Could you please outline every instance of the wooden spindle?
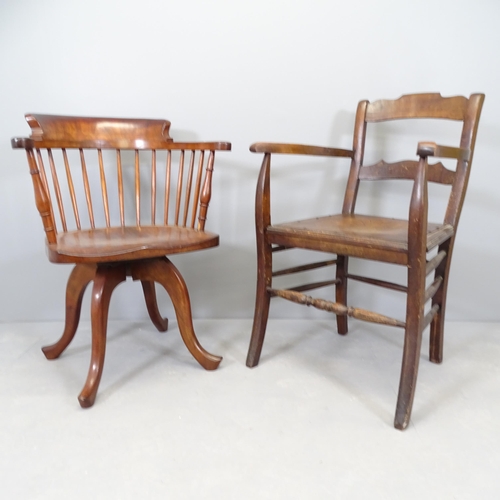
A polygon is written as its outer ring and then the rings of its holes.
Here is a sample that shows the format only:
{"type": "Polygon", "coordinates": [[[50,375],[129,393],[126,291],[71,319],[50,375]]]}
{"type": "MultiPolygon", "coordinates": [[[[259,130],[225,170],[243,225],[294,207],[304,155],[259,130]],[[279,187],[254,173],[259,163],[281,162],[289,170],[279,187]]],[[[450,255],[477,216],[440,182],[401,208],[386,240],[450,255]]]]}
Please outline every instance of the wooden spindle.
{"type": "Polygon", "coordinates": [[[275,271],[272,274],[273,277],[281,276],[315,269],[323,267],[335,265],[337,262],[336,258],[332,260],[329,260],[298,266],[288,268],[275,271]]]}
{"type": "Polygon", "coordinates": [[[102,154],[102,150],[98,148],[98,157],[100,174],[101,188],[103,203],[105,217],[106,223],[106,227],[110,228],[110,221],[109,208],[107,188],[104,168],[104,164],[102,154]]]}
{"type": "Polygon", "coordinates": [[[156,219],[156,150],[152,150],[152,154],[151,177],[151,223],[154,227],[156,219]]]}
{"type": "Polygon", "coordinates": [[[292,290],[288,290],[267,288],[267,291],[273,296],[277,296],[303,305],[312,306],[319,309],[335,313],[337,315],[353,317],[360,320],[404,328],[405,323],[396,319],[370,311],[358,308],[349,307],[342,304],[321,299],[317,299],[299,292],[292,290]]]}
{"type": "Polygon", "coordinates": [[[205,226],[206,216],[208,208],[209,203],[211,198],[211,190],[212,178],[214,159],[215,154],[214,151],[210,151],[209,159],[207,164],[205,180],[200,200],[200,206],[199,217],[198,230],[203,231],[205,226]]]}
{"type": "Polygon", "coordinates": [[[77,229],[80,230],[81,228],[80,220],[77,201],[70,167],[66,149],[63,148],[62,151],[66,174],[71,201],[77,229]]]}
{"type": "Polygon", "coordinates": [[[171,174],[171,158],[172,154],[170,150],[167,153],[165,183],[164,209],[164,225],[168,225],[169,206],[170,200],[170,196],[171,174]]]}
{"type": "MultiPolygon", "coordinates": [[[[34,155],[33,150],[27,148],[26,152],[27,156],[34,189],[36,206],[41,217],[43,225],[47,238],[48,243],[53,244],[57,242],[57,231],[55,227],[50,200],[47,188],[40,174],[40,170],[34,155]]],[[[37,149],[37,153],[41,159],[41,156],[37,149]]]]}
{"type": "Polygon", "coordinates": [[[121,227],[125,227],[124,204],[123,176],[121,158],[121,152],[118,148],[116,151],[117,169],[118,189],[119,203],[120,219],[121,227]]]}
{"type": "Polygon", "coordinates": [[[183,223],[183,227],[186,227],[190,200],[191,196],[192,181],[194,166],[195,152],[193,149],[191,152],[189,167],[188,172],[188,176],[185,195],[184,214],[183,223]]]}
{"type": "Polygon", "coordinates": [[[347,278],[350,279],[361,282],[381,287],[389,289],[406,293],[408,289],[407,286],[402,285],[382,280],[375,279],[351,274],[347,274],[347,278]]]}
{"type": "Polygon", "coordinates": [[[433,297],[441,285],[443,281],[443,277],[442,276],[438,276],[432,284],[426,289],[424,297],[424,303],[428,301],[429,299],[433,297]]]}
{"type": "Polygon", "coordinates": [[[180,206],[181,202],[182,188],[183,175],[184,165],[184,150],[181,151],[179,162],[178,181],[177,186],[176,197],[175,220],[175,225],[178,225],[179,221],[180,206]]]}
{"type": "Polygon", "coordinates": [[[135,150],[135,192],[136,214],[136,225],[140,227],[140,219],[141,221],[140,214],[140,167],[139,154],[139,150],[135,150]]]}
{"type": "Polygon", "coordinates": [[[204,150],[200,151],[197,176],[195,184],[195,190],[193,200],[192,216],[191,221],[190,227],[193,228],[195,227],[196,216],[198,211],[199,198],[201,189],[202,174],[203,170],[204,158],[204,150]]]}
{"type": "Polygon", "coordinates": [[[426,269],[426,276],[436,269],[442,261],[446,255],[446,251],[442,250],[441,250],[429,261],[427,262],[426,269]]]}
{"type": "Polygon", "coordinates": [[[60,218],[63,230],[65,232],[67,231],[67,227],[66,220],[60,187],[52,151],[51,148],[47,150],[48,155],[53,184],[54,190],[59,211],[60,218]]]}
{"type": "Polygon", "coordinates": [[[38,149],[37,148],[38,169],[37,169],[39,173],[41,182],[42,182],[51,207],[52,207],[52,201],[50,191],[47,180],[44,164],[42,155],[40,150],[38,149]]]}
{"type": "Polygon", "coordinates": [[[88,211],[91,228],[95,229],[94,217],[91,196],[89,181],[87,171],[84,153],[82,148],[79,149],[80,154],[80,158],[82,171],[82,175],[86,200],[88,211]]]}

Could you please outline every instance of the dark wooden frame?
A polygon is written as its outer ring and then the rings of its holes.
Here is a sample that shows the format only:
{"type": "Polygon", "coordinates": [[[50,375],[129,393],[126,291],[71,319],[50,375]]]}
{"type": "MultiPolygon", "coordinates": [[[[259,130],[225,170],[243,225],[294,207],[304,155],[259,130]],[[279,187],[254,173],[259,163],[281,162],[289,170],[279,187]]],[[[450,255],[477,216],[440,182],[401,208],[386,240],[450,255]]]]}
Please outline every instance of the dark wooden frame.
{"type": "Polygon", "coordinates": [[[94,404],[103,370],[109,302],[114,289],[129,276],[141,282],[149,316],[159,331],[166,331],[169,323],[159,312],[156,296],[155,281],[164,287],[172,299],[182,339],[190,352],[206,370],[216,369],[222,358],[208,353],[199,343],[194,332],[189,294],[184,279],[167,255],[211,248],[219,244],[218,235],[204,231],[207,212],[212,193],[212,179],[215,151],[232,149],[229,142],[175,142],[169,135],[170,122],[163,120],[96,118],[30,114],[25,116],[32,131],[30,138],[12,138],[12,148],[25,149],[32,178],[36,204],[45,230],[48,255],[51,262],[74,264],[66,289],[66,316],[64,332],[57,342],[42,349],[47,359],[56,359],[73,340],[78,326],[83,296],[88,284],[93,281],[91,305],[92,347],[90,366],[86,382],[78,398],[82,407],[89,407],[94,404]],[[134,159],[131,166],[134,182],[132,199],[126,195],[122,152],[131,151],[134,159]],[[89,151],[97,153],[97,165],[100,203],[96,203],[90,180],[89,151]],[[161,187],[157,181],[157,154],[160,150],[166,154],[165,185],[161,187]],[[116,151],[116,178],[106,174],[104,150],[116,151]],[[111,183],[118,197],[119,222],[114,223],[110,195],[111,183]],[[75,187],[74,167],[80,172],[83,200],[79,200],[75,187]],[[146,193],[150,200],[151,216],[147,221],[141,212],[146,193]],[[125,210],[130,201],[135,213],[135,224],[126,221],[125,210]],[[103,207],[105,225],[100,227],[96,217],[96,204],[103,207]],[[150,172],[150,186],[145,189],[140,177],[145,168],[150,172]],[[74,150],[80,159],[75,167],[70,162],[69,150],[74,150]],[[164,193],[161,218],[157,212],[160,190],[164,193]],[[70,209],[65,208],[63,189],[67,189],[70,209]],[[150,154],[150,163],[145,165],[140,157],[145,154],[150,154]],[[82,214],[88,215],[89,227],[84,227],[82,214]],[[173,152],[179,155],[178,163],[174,165],[173,152]],[[173,170],[178,171],[177,182],[173,181],[173,170]],[[75,229],[69,227],[70,219],[74,219],[75,229]],[[62,160],[57,164],[55,150],[62,160]]]}
{"type": "Polygon", "coordinates": [[[360,101],[356,114],[352,150],[290,144],[256,143],[249,148],[252,152],[264,154],[257,186],[255,212],[258,268],[255,313],[246,366],[253,367],[259,363],[265,334],[271,298],[275,296],[336,313],[338,333],[344,335],[348,332],[347,317],[404,328],[405,332],[401,377],[394,426],[402,430],[409,424],[415,389],[423,330],[430,324],[430,361],[440,364],[443,356],[443,338],[446,298],[451,258],[458,223],[467,187],[479,120],[484,98],[483,94],[445,98],[438,94],[415,94],[403,96],[396,100],[360,101]],[[275,154],[288,154],[351,158],[351,164],[341,215],[276,225],[271,223],[271,188],[270,181],[271,157],[275,154]],[[367,123],[414,118],[460,120],[463,124],[459,147],[448,147],[429,142],[420,142],[417,147],[417,160],[407,160],[389,164],[383,161],[367,166],[363,164],[367,123]],[[407,221],[355,215],[355,208],[360,180],[405,179],[414,180],[407,221]],[[347,306],[347,280],[354,280],[407,293],[406,321],[400,321],[374,312],[347,306]],[[407,266],[407,286],[348,273],[349,257],[355,257],[407,266]],[[273,272],[273,253],[291,248],[299,248],[334,253],[337,259],[273,272]],[[325,266],[336,264],[336,279],[301,285],[288,290],[273,286],[273,277],[325,266]],[[443,223],[437,224],[428,223],[428,181],[451,185],[451,191],[443,223]],[[303,292],[329,285],[335,285],[336,302],[308,296],[303,292]],[[430,158],[445,158],[456,160],[456,171],[446,168],[441,162],[429,163],[430,158]],[[426,290],[426,277],[434,271],[433,283],[426,290]],[[437,254],[427,261],[427,253],[437,247],[437,254]],[[430,310],[424,314],[424,305],[432,299],[430,310]]]}

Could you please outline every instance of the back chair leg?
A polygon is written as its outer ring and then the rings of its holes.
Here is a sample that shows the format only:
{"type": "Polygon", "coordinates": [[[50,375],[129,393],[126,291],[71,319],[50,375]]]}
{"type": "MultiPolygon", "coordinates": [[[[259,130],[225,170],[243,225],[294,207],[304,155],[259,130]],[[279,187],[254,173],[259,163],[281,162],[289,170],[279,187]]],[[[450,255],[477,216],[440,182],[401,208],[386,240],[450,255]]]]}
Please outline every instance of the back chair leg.
{"type": "Polygon", "coordinates": [[[73,269],[68,279],[66,290],[65,326],[64,331],[60,339],[55,343],[51,345],[43,347],[42,350],[47,359],[57,359],[72,341],[77,330],[79,322],[83,297],[87,286],[94,278],[97,266],[93,265],[77,264],[73,269]]]}
{"type": "Polygon", "coordinates": [[[430,334],[429,357],[430,361],[436,363],[441,363],[443,358],[444,328],[446,305],[447,291],[449,274],[451,263],[451,251],[453,243],[448,241],[440,247],[439,251],[444,250],[448,253],[445,258],[437,268],[435,274],[436,278],[440,276],[443,278],[442,284],[434,296],[432,302],[432,306],[439,305],[439,309],[432,321],[430,327],[430,334]]]}
{"type": "Polygon", "coordinates": [[[94,283],[92,292],[91,309],[92,343],[91,362],[86,382],[78,398],[81,406],[84,408],[91,407],[94,403],[102,374],[105,356],[107,324],[110,299],[113,291],[117,285],[126,280],[126,269],[125,265],[110,266],[104,265],[98,265],[94,279],[94,283]]]}
{"type": "MultiPolygon", "coordinates": [[[[348,261],[348,257],[339,255],[337,256],[336,277],[339,281],[336,285],[335,289],[336,297],[336,302],[341,304],[347,307],[347,283],[348,261]]],[[[337,326],[337,330],[340,335],[346,335],[348,332],[348,319],[347,315],[336,315],[337,326]]]]}
{"type": "Polygon", "coordinates": [[[155,285],[153,281],[141,281],[146,304],[149,315],[154,325],[158,331],[163,332],[167,331],[168,327],[168,319],[162,317],[159,311],[157,301],[155,285]]]}
{"type": "Polygon", "coordinates": [[[166,258],[160,258],[143,261],[139,261],[131,265],[131,275],[134,280],[149,281],[155,281],[163,286],[171,298],[176,314],[179,330],[182,338],[189,351],[202,367],[208,370],[213,370],[217,368],[221,361],[222,357],[210,354],[200,344],[194,332],[189,294],[185,282],[180,273],[170,260],[166,258]]]}

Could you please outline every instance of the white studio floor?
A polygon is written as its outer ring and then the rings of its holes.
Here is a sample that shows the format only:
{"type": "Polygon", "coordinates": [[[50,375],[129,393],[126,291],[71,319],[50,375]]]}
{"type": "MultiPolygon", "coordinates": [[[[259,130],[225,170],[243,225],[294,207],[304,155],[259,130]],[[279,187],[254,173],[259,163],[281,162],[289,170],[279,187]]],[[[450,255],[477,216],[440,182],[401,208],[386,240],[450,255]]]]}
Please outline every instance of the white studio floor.
{"type": "Polygon", "coordinates": [[[167,333],[158,333],[150,323],[110,322],[106,363],[96,403],[92,409],[80,409],[77,398],[85,380],[89,364],[90,324],[83,323],[73,343],[57,361],[46,361],[39,348],[58,339],[62,323],[0,324],[0,472],[2,497],[10,500],[59,499],[376,499],[500,499],[500,324],[472,323],[447,323],[444,364],[438,366],[428,361],[425,335],[412,421],[406,432],[396,431],[392,425],[398,385],[403,334],[400,330],[352,321],[348,337],[337,336],[333,320],[272,320],[269,324],[260,365],[252,370],[244,366],[251,326],[250,320],[196,320],[197,335],[205,349],[225,357],[217,372],[206,372],[191,358],[180,338],[175,321],[167,333]]]}

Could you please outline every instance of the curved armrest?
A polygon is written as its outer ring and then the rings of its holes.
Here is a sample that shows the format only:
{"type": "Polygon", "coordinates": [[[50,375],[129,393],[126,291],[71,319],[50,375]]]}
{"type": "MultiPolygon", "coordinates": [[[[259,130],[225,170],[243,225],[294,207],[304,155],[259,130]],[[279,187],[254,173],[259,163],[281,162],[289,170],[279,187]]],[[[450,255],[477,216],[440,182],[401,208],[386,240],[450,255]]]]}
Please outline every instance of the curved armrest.
{"type": "Polygon", "coordinates": [[[343,149],[304,145],[294,144],[270,143],[255,143],[250,146],[250,151],[257,153],[271,153],[286,154],[309,155],[320,156],[343,157],[353,158],[353,151],[343,149]]]}
{"type": "Polygon", "coordinates": [[[11,145],[13,149],[57,148],[93,149],[97,148],[104,149],[143,149],[178,150],[191,150],[226,151],[231,150],[231,143],[227,142],[197,142],[153,141],[146,142],[139,138],[136,142],[128,140],[121,142],[120,138],[114,141],[102,140],[98,139],[92,140],[36,140],[31,138],[17,137],[11,138],[11,145]]]}
{"type": "Polygon", "coordinates": [[[431,156],[436,157],[457,159],[458,160],[469,161],[470,157],[470,150],[468,149],[438,145],[433,142],[419,142],[417,149],[417,154],[421,157],[425,158],[431,156]]]}

